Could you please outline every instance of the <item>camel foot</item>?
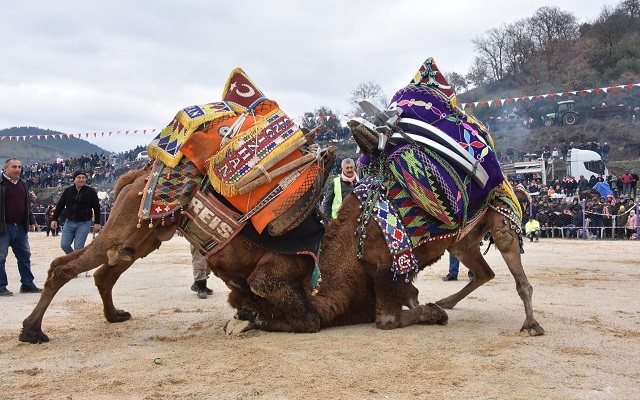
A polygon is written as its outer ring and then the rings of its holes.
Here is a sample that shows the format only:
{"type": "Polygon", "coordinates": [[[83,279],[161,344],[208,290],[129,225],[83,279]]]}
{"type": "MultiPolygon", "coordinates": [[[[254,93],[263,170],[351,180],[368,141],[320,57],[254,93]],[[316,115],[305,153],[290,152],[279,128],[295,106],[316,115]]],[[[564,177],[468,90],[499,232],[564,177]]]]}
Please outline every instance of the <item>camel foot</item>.
{"type": "Polygon", "coordinates": [[[49,342],[48,336],[41,331],[34,331],[26,330],[23,328],[19,336],[19,341],[23,342],[35,344],[41,344],[39,343],[49,342]]]}
{"type": "Polygon", "coordinates": [[[455,305],[455,303],[452,303],[446,299],[442,299],[435,302],[436,305],[444,309],[453,309],[455,305]]]}
{"type": "Polygon", "coordinates": [[[443,325],[448,325],[448,315],[445,310],[438,305],[433,303],[429,303],[418,307],[422,307],[422,312],[420,316],[420,322],[425,323],[443,325]]]}
{"type": "Polygon", "coordinates": [[[130,313],[123,310],[115,310],[117,311],[113,314],[109,315],[106,316],[107,321],[112,323],[119,322],[123,322],[128,320],[132,317],[130,313]]]}
{"type": "Polygon", "coordinates": [[[238,319],[234,317],[234,318],[230,320],[225,324],[224,329],[225,333],[230,336],[233,335],[237,335],[247,331],[255,329],[254,324],[250,321],[238,319]]]}
{"type": "Polygon", "coordinates": [[[537,336],[544,335],[545,331],[539,324],[535,323],[530,325],[526,324],[521,328],[520,332],[526,331],[528,332],[530,336],[537,336]]]}

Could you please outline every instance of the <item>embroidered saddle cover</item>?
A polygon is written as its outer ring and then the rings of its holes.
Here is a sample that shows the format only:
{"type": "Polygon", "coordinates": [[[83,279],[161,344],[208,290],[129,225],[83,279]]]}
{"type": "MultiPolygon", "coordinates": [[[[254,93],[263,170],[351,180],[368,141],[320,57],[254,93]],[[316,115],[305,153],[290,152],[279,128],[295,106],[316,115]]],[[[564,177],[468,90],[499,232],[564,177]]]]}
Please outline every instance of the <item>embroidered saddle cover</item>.
{"type": "Polygon", "coordinates": [[[176,187],[180,177],[168,178],[173,184],[169,184],[162,176],[165,170],[188,168],[191,175],[196,171],[207,176],[213,188],[242,213],[250,213],[253,225],[260,234],[269,224],[269,234],[280,235],[296,227],[312,209],[321,194],[321,190],[327,175],[324,167],[310,161],[280,175],[268,178],[266,182],[241,194],[240,180],[256,170],[260,171],[258,176],[301,160],[309,146],[299,147],[304,135],[295,123],[281,110],[276,102],[267,98],[246,75],[241,69],[237,68],[231,74],[224,88],[222,101],[196,106],[187,107],[179,112],[172,121],[150,144],[148,150],[150,156],[156,160],[153,173],[158,173],[158,179],[149,179],[139,214],[140,218],[147,219],[165,216],[188,203],[192,189],[181,192],[176,187]]]}
{"type": "Polygon", "coordinates": [[[183,158],[174,167],[170,167],[160,160],[156,160],[153,166],[145,187],[138,215],[142,220],[150,220],[172,216],[180,209],[185,208],[191,197],[200,186],[204,176],[188,158],[183,158]]]}
{"type": "MultiPolygon", "coordinates": [[[[456,236],[457,241],[469,232],[485,214],[488,207],[495,209],[509,219],[512,225],[518,232],[522,212],[512,188],[505,179],[495,155],[492,138],[482,125],[457,107],[455,95],[433,60],[429,58],[423,64],[409,85],[395,93],[387,110],[368,121],[356,121],[352,128],[357,142],[369,141],[378,134],[378,151],[365,142],[363,148],[367,153],[357,161],[367,177],[354,192],[364,204],[360,219],[365,222],[372,216],[382,229],[394,260],[392,267],[396,275],[405,275],[405,280],[409,279],[408,273],[417,269],[411,249],[425,242],[456,236]],[[390,136],[387,141],[379,139],[382,134],[390,136]],[[387,129],[392,125],[401,130],[387,129]],[[358,129],[366,125],[365,132],[358,129]],[[377,125],[372,122],[385,122],[377,125]]],[[[364,238],[362,222],[355,234],[364,238]]],[[[359,241],[358,257],[363,251],[363,241],[359,241]]]]}
{"type": "Polygon", "coordinates": [[[487,196],[504,178],[494,152],[492,138],[481,124],[456,106],[456,98],[445,78],[438,69],[434,59],[430,58],[425,61],[409,84],[395,93],[386,111],[397,116],[393,124],[401,130],[392,134],[385,150],[390,171],[411,199],[420,207],[443,224],[449,230],[464,224],[468,216],[466,210],[468,206],[487,196]]]}

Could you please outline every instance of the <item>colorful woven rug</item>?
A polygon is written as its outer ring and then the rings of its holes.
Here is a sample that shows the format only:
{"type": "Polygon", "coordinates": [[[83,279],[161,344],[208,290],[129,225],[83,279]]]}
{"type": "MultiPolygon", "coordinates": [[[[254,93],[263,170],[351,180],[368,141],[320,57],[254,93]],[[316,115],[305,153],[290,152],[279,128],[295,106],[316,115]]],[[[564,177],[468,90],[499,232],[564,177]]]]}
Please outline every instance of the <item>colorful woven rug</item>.
{"type": "Polygon", "coordinates": [[[404,276],[405,281],[409,281],[409,272],[418,271],[417,261],[412,251],[411,238],[407,232],[400,216],[394,207],[393,202],[388,199],[385,192],[385,186],[380,181],[379,176],[371,176],[364,179],[353,191],[363,205],[361,214],[359,218],[360,222],[356,232],[357,237],[357,255],[360,260],[364,253],[364,240],[366,236],[366,225],[369,219],[373,218],[381,229],[391,255],[393,262],[391,267],[394,273],[394,281],[399,276],[404,276]]]}
{"type": "MultiPolygon", "coordinates": [[[[180,111],[169,125],[149,145],[149,155],[169,168],[178,167],[185,154],[197,171],[207,175],[215,191],[223,195],[243,214],[249,214],[256,229],[261,233],[269,223],[275,222],[270,230],[272,234],[285,233],[295,228],[310,211],[318,197],[325,177],[317,163],[309,163],[275,177],[263,184],[241,195],[236,184],[240,179],[256,169],[264,173],[285,166],[304,156],[302,149],[296,149],[272,166],[265,169],[265,164],[270,163],[278,156],[291,149],[293,144],[303,138],[303,133],[293,121],[281,110],[276,102],[267,98],[240,68],[236,68],[230,75],[224,88],[221,102],[189,107],[180,111]]],[[[146,197],[143,206],[145,219],[158,217],[153,210],[167,208],[172,210],[188,200],[170,199],[163,182],[159,184],[161,196],[154,198],[146,197]]]]}
{"type": "Polygon", "coordinates": [[[303,137],[303,133],[299,128],[281,109],[277,108],[277,103],[271,102],[273,109],[264,115],[258,115],[247,118],[246,123],[236,135],[216,154],[209,159],[205,165],[208,169],[207,173],[214,188],[220,193],[226,196],[234,196],[238,194],[236,183],[244,176],[254,169],[266,163],[287,149],[294,143],[303,137]]]}
{"type": "MultiPolygon", "coordinates": [[[[429,58],[423,64],[418,72],[409,85],[401,89],[395,93],[387,109],[401,109],[400,118],[424,122],[452,138],[478,162],[487,172],[489,179],[483,188],[473,181],[468,173],[459,167],[452,164],[453,168],[467,187],[467,192],[469,196],[469,203],[474,203],[479,199],[485,196],[504,179],[497,159],[494,152],[492,139],[482,124],[456,106],[455,96],[443,75],[439,71],[433,59],[429,58]]],[[[417,135],[421,132],[410,132],[417,135]]]]}
{"type": "Polygon", "coordinates": [[[182,145],[197,128],[204,123],[213,121],[224,116],[235,116],[233,109],[226,102],[216,102],[202,105],[190,106],[179,111],[169,125],[160,132],[153,140],[148,147],[148,153],[150,157],[160,160],[169,167],[175,167],[181,159],[183,154],[180,150],[182,145]]]}
{"type": "Polygon", "coordinates": [[[462,195],[466,189],[456,173],[452,171],[450,164],[440,158],[436,159],[417,147],[413,145],[404,145],[396,148],[387,158],[390,169],[396,179],[418,206],[453,230],[462,222],[462,218],[466,208],[466,196],[462,195]]]}
{"type": "Polygon", "coordinates": [[[172,215],[177,210],[185,207],[189,202],[191,197],[200,185],[204,176],[196,167],[193,163],[184,157],[175,167],[169,167],[159,160],[155,161],[144,191],[138,215],[140,219],[147,220],[152,219],[163,218],[172,215]]]}
{"type": "Polygon", "coordinates": [[[520,252],[524,254],[524,250],[522,236],[522,217],[523,213],[518,196],[509,182],[505,180],[502,184],[495,189],[489,203],[489,207],[493,209],[504,216],[503,221],[504,226],[508,224],[511,229],[518,233],[520,252]]]}

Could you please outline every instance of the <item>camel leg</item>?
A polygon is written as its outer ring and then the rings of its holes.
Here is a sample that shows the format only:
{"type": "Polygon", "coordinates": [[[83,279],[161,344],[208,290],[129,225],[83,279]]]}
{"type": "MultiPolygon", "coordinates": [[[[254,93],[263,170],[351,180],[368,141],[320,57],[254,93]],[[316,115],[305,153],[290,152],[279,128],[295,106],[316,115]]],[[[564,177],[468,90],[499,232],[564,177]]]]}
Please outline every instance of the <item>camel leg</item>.
{"type": "MultiPolygon", "coordinates": [[[[311,333],[320,331],[320,317],[316,310],[307,297],[303,283],[306,277],[311,275],[312,266],[305,258],[298,256],[284,256],[273,253],[265,256],[258,264],[255,270],[247,280],[252,292],[274,305],[280,311],[283,318],[274,318],[272,313],[261,312],[260,307],[252,321],[259,329],[270,331],[277,331],[311,333]],[[290,265],[294,263],[297,265],[283,269],[282,265],[290,265]]],[[[307,288],[308,292],[312,288],[307,288]]]]}
{"type": "Polygon", "coordinates": [[[399,327],[404,327],[418,323],[422,323],[446,325],[448,322],[448,316],[445,310],[433,303],[429,303],[424,305],[420,305],[410,310],[403,310],[401,314],[399,327]]]}
{"type": "Polygon", "coordinates": [[[133,262],[121,262],[113,266],[109,265],[104,265],[97,270],[94,274],[94,281],[103,302],[103,311],[105,317],[108,322],[121,322],[131,319],[131,313],[116,308],[113,303],[112,292],[113,287],[121,274],[125,272],[133,263],[133,262]]]}
{"type": "Polygon", "coordinates": [[[23,342],[27,342],[36,344],[49,341],[48,337],[42,330],[41,326],[44,315],[54,297],[61,288],[68,282],[82,272],[88,271],[107,261],[105,256],[100,257],[95,251],[96,247],[93,242],[84,248],[53,260],[48,271],[48,276],[38,302],[31,314],[23,321],[23,328],[19,336],[19,340],[23,342]]]}
{"type": "Polygon", "coordinates": [[[478,246],[479,237],[482,237],[484,233],[490,229],[496,246],[500,252],[516,282],[516,289],[524,304],[526,317],[521,331],[527,331],[531,336],[544,335],[544,330],[534,318],[532,302],[533,288],[527,278],[522,265],[518,234],[503,222],[503,216],[494,211],[488,211],[487,216],[487,224],[480,226],[458,243],[450,246],[449,251],[474,273],[474,278],[463,288],[459,292],[440,300],[436,304],[446,309],[451,309],[460,301],[476,289],[493,278],[495,274],[482,255],[478,246]]]}
{"type": "Polygon", "coordinates": [[[419,305],[418,300],[418,289],[410,282],[404,282],[402,276],[395,282],[389,267],[378,266],[374,279],[376,295],[376,327],[385,330],[400,328],[418,323],[438,323],[445,324],[448,318],[446,312],[438,306],[433,304],[419,305]],[[403,306],[407,306],[410,310],[403,310],[403,306]]]}
{"type": "Polygon", "coordinates": [[[495,277],[495,274],[482,255],[477,241],[472,239],[467,236],[457,243],[453,245],[448,249],[450,253],[459,259],[461,263],[472,271],[474,275],[473,279],[468,282],[461,290],[447,297],[436,302],[436,304],[445,309],[451,309],[472,292],[495,277]]]}
{"type": "Polygon", "coordinates": [[[114,265],[105,264],[96,271],[94,275],[94,281],[102,299],[104,315],[108,322],[121,322],[131,319],[131,313],[116,308],[113,303],[112,290],[120,276],[138,259],[146,256],[160,247],[161,241],[158,237],[157,232],[151,230],[140,235],[137,241],[138,243],[134,249],[131,245],[126,245],[107,251],[111,256],[110,264],[114,265]]]}
{"type": "Polygon", "coordinates": [[[526,318],[520,331],[526,331],[532,336],[543,335],[545,331],[534,318],[534,314],[532,302],[533,288],[527,278],[522,265],[518,234],[505,225],[500,222],[492,221],[492,233],[496,246],[500,252],[515,280],[517,292],[524,303],[526,318]]]}

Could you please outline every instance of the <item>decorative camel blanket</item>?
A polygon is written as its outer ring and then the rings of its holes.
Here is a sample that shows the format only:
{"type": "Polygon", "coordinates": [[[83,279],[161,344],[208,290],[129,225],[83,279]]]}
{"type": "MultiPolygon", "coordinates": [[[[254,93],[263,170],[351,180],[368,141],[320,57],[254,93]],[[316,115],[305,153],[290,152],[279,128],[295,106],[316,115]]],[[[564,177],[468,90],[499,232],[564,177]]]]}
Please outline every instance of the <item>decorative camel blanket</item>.
{"type": "Polygon", "coordinates": [[[403,145],[395,148],[387,158],[389,167],[395,179],[411,197],[413,201],[424,210],[447,226],[455,228],[462,223],[468,201],[465,190],[465,186],[451,165],[435,153],[426,149],[421,149],[414,145],[403,145]]]}
{"type": "Polygon", "coordinates": [[[171,122],[156,136],[148,147],[148,153],[150,157],[160,160],[170,167],[175,167],[182,158],[183,154],[180,149],[184,143],[198,127],[205,123],[227,116],[228,117],[237,115],[232,108],[226,102],[215,102],[202,105],[196,105],[185,108],[179,111],[171,122]]]}
{"type": "Polygon", "coordinates": [[[139,218],[153,222],[154,219],[170,216],[175,219],[174,215],[179,210],[185,208],[194,192],[199,188],[204,176],[188,159],[184,158],[173,167],[166,166],[161,160],[156,160],[153,167],[146,184],[139,211],[139,218]]]}
{"type": "Polygon", "coordinates": [[[360,183],[353,191],[363,205],[356,234],[357,238],[357,255],[360,260],[364,253],[364,240],[366,236],[366,223],[371,217],[377,222],[383,233],[393,260],[392,267],[394,274],[394,281],[400,275],[405,275],[405,281],[409,281],[409,272],[413,271],[418,272],[417,261],[412,251],[411,239],[399,214],[396,210],[392,201],[387,198],[385,185],[378,176],[370,176],[360,183]]]}
{"type": "MultiPolygon", "coordinates": [[[[285,233],[296,227],[311,210],[320,195],[325,176],[324,171],[317,163],[319,150],[306,144],[307,139],[297,125],[281,110],[276,102],[267,98],[241,69],[237,68],[230,75],[224,88],[222,101],[183,109],[149,146],[149,154],[162,164],[157,169],[178,167],[186,158],[199,171],[207,176],[214,190],[223,195],[244,215],[249,215],[256,229],[261,233],[271,222],[270,233],[276,235],[285,233]]],[[[189,199],[172,199],[172,206],[169,200],[156,194],[168,192],[167,188],[153,188],[157,184],[165,184],[161,180],[150,180],[147,190],[154,195],[145,195],[140,215],[144,219],[159,217],[152,210],[159,209],[174,209],[187,203],[189,199]]]]}
{"type": "Polygon", "coordinates": [[[491,191],[484,199],[468,207],[464,225],[453,227],[446,225],[428,213],[410,197],[401,184],[392,178],[380,184],[380,175],[366,177],[353,192],[362,203],[362,210],[359,219],[360,223],[355,233],[357,237],[357,245],[356,254],[360,260],[364,254],[364,238],[366,238],[366,222],[373,217],[382,231],[393,259],[391,268],[394,272],[394,280],[403,275],[406,282],[410,280],[410,272],[418,270],[417,261],[411,249],[428,242],[454,237],[459,240],[471,231],[482,218],[490,207],[505,216],[505,225],[507,220],[510,227],[519,234],[520,248],[523,253],[521,227],[522,211],[514,190],[506,180],[491,191]]]}
{"type": "MultiPolygon", "coordinates": [[[[446,80],[432,58],[428,58],[408,85],[395,93],[387,109],[401,109],[398,125],[404,130],[418,137],[431,137],[449,143],[442,137],[446,136],[454,141],[468,154],[473,162],[473,171],[466,170],[461,164],[450,162],[453,171],[465,185],[470,204],[487,195],[491,190],[502,182],[504,178],[494,152],[492,139],[482,124],[456,106],[456,98],[446,80]],[[483,185],[472,178],[480,166],[486,175],[486,180],[483,185]]],[[[419,180],[424,187],[427,183],[419,169],[414,168],[403,171],[405,178],[412,175],[414,180],[419,180]]],[[[409,192],[418,204],[422,204],[422,190],[415,193],[409,187],[409,192]]],[[[455,200],[449,200],[449,210],[456,209],[455,200]]],[[[417,153],[413,158],[424,161],[417,153]]],[[[440,215],[444,222],[449,216],[440,215]]],[[[460,150],[453,148],[454,152],[460,150]]]]}
{"type": "MultiPolygon", "coordinates": [[[[505,180],[494,152],[492,139],[482,124],[456,107],[455,95],[433,60],[428,58],[408,85],[395,93],[385,113],[387,123],[395,125],[391,130],[384,126],[391,134],[387,148],[370,152],[358,160],[366,177],[355,191],[363,204],[357,235],[359,234],[357,256],[362,259],[364,249],[363,230],[370,217],[374,217],[384,233],[394,261],[392,267],[396,276],[405,274],[405,280],[409,279],[409,272],[418,269],[411,248],[427,241],[456,236],[458,240],[469,232],[480,220],[490,206],[503,214],[515,225],[522,214],[512,188],[505,180]]],[[[385,133],[368,123],[367,131],[381,135],[385,133]]],[[[385,121],[377,114],[372,121],[385,121]]]]}

